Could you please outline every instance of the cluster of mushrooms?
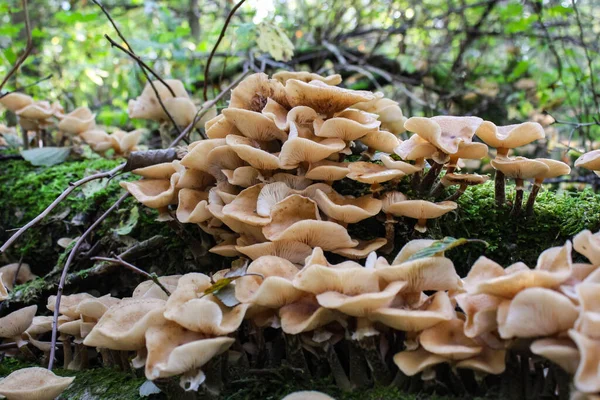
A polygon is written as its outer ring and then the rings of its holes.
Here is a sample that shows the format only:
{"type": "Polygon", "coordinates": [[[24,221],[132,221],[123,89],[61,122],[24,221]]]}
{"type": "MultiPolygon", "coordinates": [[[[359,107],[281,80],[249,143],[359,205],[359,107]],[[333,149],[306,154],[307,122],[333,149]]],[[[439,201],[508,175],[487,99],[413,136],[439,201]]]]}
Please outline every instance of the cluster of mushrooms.
{"type": "MultiPolygon", "coordinates": [[[[132,353],[137,352],[131,363],[136,368],[143,368],[148,379],[153,380],[181,375],[181,385],[187,390],[197,390],[206,377],[200,368],[210,360],[226,352],[230,360],[240,359],[239,351],[254,351],[242,343],[232,350],[245,319],[254,329],[275,328],[302,339],[304,348],[325,352],[341,340],[357,341],[382,338],[391,332],[404,332],[404,349],[393,356],[393,361],[405,376],[420,375],[423,380],[434,379],[436,364],[449,364],[455,369],[469,369],[481,374],[501,374],[506,368],[507,352],[529,352],[551,361],[573,376],[574,389],[584,397],[600,393],[600,337],[598,292],[600,288],[600,234],[583,231],[562,246],[543,251],[534,269],[520,262],[504,268],[486,257],[479,258],[463,280],[458,276],[450,259],[439,253],[424,257],[421,251],[433,245],[433,240],[414,240],[406,244],[391,263],[371,252],[363,266],[353,260],[331,265],[319,246],[300,264],[279,256],[263,255],[246,266],[219,271],[211,276],[199,273],[163,277],[140,283],[130,298],[96,297],[86,293],[63,296],[58,324],[66,369],[83,368],[94,348],[105,362],[129,363],[132,353]],[[572,248],[588,259],[588,263],[573,263],[572,248]],[[219,282],[226,282],[233,296],[225,295],[219,282]]],[[[38,306],[28,306],[0,319],[0,336],[25,348],[27,343],[47,353],[50,343],[41,340],[51,329],[52,317],[35,316],[38,306]]],[[[72,378],[51,377],[51,373],[39,368],[16,371],[0,382],[0,393],[10,400],[23,398],[25,391],[39,391],[41,383],[32,377],[44,376],[42,385],[70,385],[72,378]]],[[[48,310],[54,311],[55,297],[48,298],[48,310]]],[[[39,399],[53,399],[57,392],[52,393],[39,399]]],[[[377,341],[379,347],[385,356],[386,346],[377,341]]]]}

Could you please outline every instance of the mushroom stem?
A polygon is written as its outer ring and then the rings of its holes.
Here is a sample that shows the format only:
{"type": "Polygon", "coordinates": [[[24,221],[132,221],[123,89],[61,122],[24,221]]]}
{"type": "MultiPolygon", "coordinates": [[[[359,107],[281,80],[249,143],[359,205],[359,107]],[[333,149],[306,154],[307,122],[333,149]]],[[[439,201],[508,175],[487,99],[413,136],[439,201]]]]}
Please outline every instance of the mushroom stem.
{"type": "Polygon", "coordinates": [[[29,143],[27,130],[21,126],[21,132],[23,144],[23,146],[25,150],[29,149],[29,143]]]}
{"type": "Polygon", "coordinates": [[[66,337],[63,341],[63,354],[64,360],[63,369],[67,369],[72,360],[72,351],[70,338],[66,337]]]}
{"type": "Polygon", "coordinates": [[[385,230],[385,237],[387,241],[386,245],[379,249],[379,253],[380,252],[384,254],[389,254],[393,251],[395,242],[395,226],[396,222],[393,215],[386,213],[385,230]]]}
{"type": "MultiPolygon", "coordinates": [[[[430,196],[432,197],[436,197],[441,194],[446,186],[441,181],[437,183],[430,192],[430,196]]],[[[447,174],[449,173],[448,171],[447,174]]]]}
{"type": "Polygon", "coordinates": [[[104,367],[110,367],[113,365],[111,359],[110,354],[108,349],[104,348],[99,348],[98,350],[101,355],[103,368],[104,367]]]}
{"type": "Polygon", "coordinates": [[[380,194],[380,192],[384,189],[382,185],[379,183],[373,183],[370,188],[370,190],[373,195],[373,197],[378,198],[380,194]]]}
{"type": "Polygon", "coordinates": [[[506,199],[505,190],[505,176],[503,172],[499,170],[496,170],[495,175],[495,197],[496,203],[498,207],[502,207],[505,203],[506,199]]]}
{"type": "Polygon", "coordinates": [[[440,164],[434,161],[432,161],[431,167],[428,172],[422,180],[419,186],[419,190],[422,194],[427,188],[431,187],[437,177],[438,177],[442,170],[443,164],[440,164]]]}
{"type": "Polygon", "coordinates": [[[331,370],[331,373],[335,381],[336,385],[345,391],[349,391],[353,389],[353,386],[349,380],[347,375],[338,357],[333,345],[329,345],[327,351],[327,360],[331,370]]]}
{"type": "Polygon", "coordinates": [[[520,214],[522,206],[523,196],[523,179],[515,178],[516,184],[516,192],[513,207],[511,212],[511,216],[517,216],[520,214]]]}
{"type": "Polygon", "coordinates": [[[464,184],[461,184],[458,190],[450,196],[443,201],[454,201],[458,199],[465,191],[468,186],[469,185],[462,183],[464,184]]]}
{"type": "Polygon", "coordinates": [[[412,188],[416,190],[418,187],[421,180],[422,173],[422,169],[424,164],[424,158],[417,158],[415,161],[415,166],[420,167],[421,169],[412,175],[412,179],[411,184],[412,188]]]}
{"type": "Polygon", "coordinates": [[[427,221],[427,219],[423,218],[419,219],[418,220],[418,221],[414,228],[417,231],[421,233],[425,233],[427,230],[427,225],[426,227],[427,221]]]}
{"type": "Polygon", "coordinates": [[[533,214],[533,207],[537,196],[540,190],[543,179],[541,180],[536,179],[530,192],[527,203],[526,208],[526,215],[528,216],[533,214]]]}

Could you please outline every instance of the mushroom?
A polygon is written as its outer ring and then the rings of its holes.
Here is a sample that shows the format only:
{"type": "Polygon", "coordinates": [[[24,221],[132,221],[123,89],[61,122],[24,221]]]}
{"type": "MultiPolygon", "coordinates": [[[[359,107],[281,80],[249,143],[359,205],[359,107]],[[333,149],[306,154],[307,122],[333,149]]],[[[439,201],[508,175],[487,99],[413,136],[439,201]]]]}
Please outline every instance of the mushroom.
{"type": "Polygon", "coordinates": [[[496,350],[489,347],[483,347],[482,352],[475,356],[458,362],[456,363],[455,367],[459,369],[469,369],[488,374],[496,374],[494,375],[502,374],[506,368],[506,350],[502,349],[496,350]]]}
{"type": "Polygon", "coordinates": [[[600,150],[594,150],[581,155],[575,162],[575,167],[579,167],[594,171],[598,175],[598,171],[600,171],[600,150]]]}
{"type": "Polygon", "coordinates": [[[429,352],[434,354],[439,355],[451,360],[463,360],[477,355],[481,353],[483,349],[475,340],[464,335],[464,321],[458,317],[447,321],[443,321],[432,327],[425,329],[419,336],[419,342],[422,347],[429,352]]]}
{"type": "Polygon", "coordinates": [[[263,178],[260,171],[250,166],[243,166],[237,168],[233,170],[222,170],[222,173],[226,176],[227,180],[231,185],[240,186],[246,188],[257,184],[261,182],[261,178],[263,178]]]}
{"type": "Polygon", "coordinates": [[[547,359],[558,365],[568,373],[572,375],[576,373],[580,360],[580,355],[576,345],[569,338],[542,338],[534,341],[530,346],[531,352],[547,359]]]}
{"type": "Polygon", "coordinates": [[[331,252],[342,256],[348,259],[354,260],[363,259],[367,257],[371,253],[381,248],[387,244],[387,239],[383,238],[377,238],[370,240],[358,240],[358,246],[351,248],[336,249],[331,251],[331,252]]]}
{"type": "Polygon", "coordinates": [[[103,130],[99,129],[92,129],[84,132],[79,135],[91,148],[94,151],[102,154],[113,147],[113,143],[110,138],[109,134],[103,130]]]}
{"type": "Polygon", "coordinates": [[[58,125],[58,129],[66,133],[73,135],[77,135],[94,128],[95,124],[95,116],[88,107],[79,107],[63,117],[58,125]]]}
{"type": "Polygon", "coordinates": [[[178,194],[178,204],[176,214],[177,220],[183,223],[200,223],[212,218],[212,215],[208,209],[208,193],[191,189],[181,189],[178,194]]]}
{"type": "Polygon", "coordinates": [[[398,138],[393,134],[389,132],[381,130],[372,130],[358,140],[368,147],[366,151],[362,153],[364,158],[373,158],[375,151],[380,151],[386,153],[393,153],[395,148],[397,148],[400,142],[398,138]]]}
{"type": "Polygon", "coordinates": [[[402,372],[404,374],[408,376],[412,376],[425,371],[438,364],[444,363],[448,361],[445,357],[435,354],[434,355],[421,347],[415,350],[408,350],[400,352],[394,355],[393,360],[394,362],[402,372]]]}
{"type": "MultiPolygon", "coordinates": [[[[148,281],[141,282],[134,290],[132,294],[132,298],[155,298],[164,300],[168,300],[168,296],[162,288],[156,284],[154,280],[146,280],[148,281]]],[[[182,275],[172,275],[168,276],[162,276],[157,279],[163,287],[172,292],[176,289],[178,282],[182,275]]]]}
{"type": "Polygon", "coordinates": [[[33,280],[38,277],[32,273],[29,265],[25,263],[13,263],[0,267],[0,272],[2,275],[1,279],[4,285],[8,291],[13,291],[13,284],[22,284],[33,280]]]}
{"type": "Polygon", "coordinates": [[[467,337],[474,338],[493,331],[497,329],[497,311],[503,299],[499,297],[485,294],[474,294],[462,293],[455,296],[455,299],[458,305],[466,315],[466,319],[464,328],[464,332],[467,337]]]}
{"type": "MultiPolygon", "coordinates": [[[[475,134],[484,142],[489,146],[496,148],[496,160],[508,158],[508,154],[509,150],[528,144],[534,141],[545,137],[545,133],[543,128],[539,123],[529,122],[514,125],[502,126],[496,126],[493,122],[486,121],[480,125],[475,134]]],[[[495,181],[495,192],[496,202],[498,206],[502,206],[505,202],[505,176],[503,171],[499,170],[492,164],[496,170],[495,181]]]]}
{"type": "Polygon", "coordinates": [[[52,400],[59,396],[75,379],[75,377],[59,377],[52,372],[44,368],[34,367],[30,367],[17,370],[13,372],[0,381],[0,395],[4,396],[9,400],[52,400]]]}
{"type": "Polygon", "coordinates": [[[575,330],[571,329],[568,333],[570,338],[575,342],[581,358],[574,377],[574,386],[579,390],[586,393],[595,393],[600,392],[600,381],[598,378],[600,375],[600,341],[589,338],[575,330]]]}
{"type": "Polygon", "coordinates": [[[15,112],[28,106],[32,104],[34,101],[32,97],[20,92],[11,92],[13,93],[8,93],[0,97],[0,104],[5,108],[10,111],[15,112]]]}
{"type": "Polygon", "coordinates": [[[460,185],[458,189],[450,196],[445,201],[455,201],[464,193],[468,186],[473,186],[481,184],[487,182],[489,178],[488,176],[484,176],[477,174],[462,174],[448,173],[443,176],[440,182],[442,187],[446,187],[454,185],[460,185]]]}
{"type": "Polygon", "coordinates": [[[598,298],[598,291],[600,288],[600,283],[590,282],[586,280],[576,286],[576,291],[580,306],[580,315],[575,323],[575,327],[578,331],[587,336],[594,339],[600,339],[600,301],[598,298]]]}
{"type": "Polygon", "coordinates": [[[274,170],[279,168],[279,158],[265,150],[266,148],[265,144],[255,140],[240,136],[230,134],[226,138],[226,142],[241,159],[245,161],[251,166],[260,170],[274,170]]]}
{"type": "Polygon", "coordinates": [[[455,270],[454,265],[451,260],[445,257],[435,256],[437,257],[426,257],[413,260],[408,260],[400,262],[394,260],[393,265],[389,265],[385,259],[380,257],[375,266],[375,273],[386,282],[403,281],[409,282],[403,291],[411,293],[429,290],[457,290],[462,286],[460,279],[455,270]]]}
{"type": "Polygon", "coordinates": [[[241,132],[236,128],[234,124],[225,118],[225,115],[220,114],[205,122],[205,130],[206,136],[210,139],[223,139],[229,134],[241,134],[241,132]]]}
{"type": "Polygon", "coordinates": [[[581,254],[585,256],[592,264],[596,266],[600,265],[600,232],[593,234],[588,230],[583,230],[576,235],[573,239],[573,246],[576,251],[581,254]]]}
{"type": "MultiPolygon", "coordinates": [[[[278,140],[284,143],[287,139],[287,134],[275,124],[273,119],[258,112],[251,111],[244,109],[234,108],[230,107],[222,111],[222,115],[245,137],[257,141],[267,141],[278,140]]],[[[225,138],[235,133],[231,132],[225,138]]]]}
{"type": "Polygon", "coordinates": [[[342,224],[355,223],[378,214],[382,206],[381,200],[375,198],[371,195],[362,196],[358,198],[351,196],[343,196],[334,191],[327,194],[317,188],[315,200],[321,211],[329,217],[342,224]]]}
{"type": "Polygon", "coordinates": [[[568,175],[572,169],[566,164],[558,160],[538,158],[534,160],[544,163],[548,166],[548,170],[540,173],[539,175],[534,176],[534,183],[529,195],[526,207],[526,215],[531,215],[533,212],[533,206],[538,193],[542,184],[545,179],[554,178],[563,175],[568,175]]]}
{"type": "Polygon", "coordinates": [[[326,159],[327,157],[344,149],[346,144],[343,140],[335,138],[330,138],[322,139],[317,137],[313,140],[305,138],[299,136],[294,124],[292,125],[288,139],[283,145],[279,157],[280,168],[285,169],[295,169],[302,163],[312,163],[326,159]]]}
{"type": "Polygon", "coordinates": [[[421,178],[421,171],[425,165],[425,160],[433,157],[437,152],[437,148],[426,140],[415,134],[410,137],[409,139],[402,142],[394,149],[394,153],[399,156],[403,160],[415,160],[415,167],[420,168],[413,176],[412,184],[413,188],[416,188],[420,182],[421,178]]]}
{"type": "Polygon", "coordinates": [[[147,179],[163,179],[168,180],[177,170],[175,164],[172,162],[168,162],[164,163],[161,163],[133,170],[132,173],[147,179]]]}
{"type": "Polygon", "coordinates": [[[140,139],[143,132],[142,130],[135,130],[130,132],[126,132],[121,130],[117,130],[108,136],[112,144],[112,147],[117,155],[127,156],[133,151],[137,150],[137,145],[140,139]]]}
{"type": "Polygon", "coordinates": [[[15,341],[19,347],[20,347],[27,343],[21,339],[21,336],[32,323],[34,317],[37,311],[37,306],[33,305],[19,309],[9,314],[4,317],[0,318],[0,338],[6,338],[15,341]]]}
{"type": "Polygon", "coordinates": [[[355,104],[351,107],[378,115],[381,122],[381,129],[390,132],[395,135],[399,135],[405,131],[404,125],[407,119],[403,115],[402,111],[397,102],[384,97],[383,93],[376,92],[373,100],[367,102],[363,102],[355,104]]]}
{"type": "Polygon", "coordinates": [[[325,120],[318,118],[313,121],[315,136],[330,138],[336,138],[348,141],[353,141],[361,138],[370,132],[375,131],[379,128],[381,122],[377,120],[377,116],[358,110],[348,109],[334,115],[332,118],[325,120]]]}
{"type": "Polygon", "coordinates": [[[344,179],[350,171],[349,170],[348,163],[341,163],[327,160],[324,160],[309,164],[309,168],[305,175],[305,178],[316,180],[324,181],[328,184],[331,185],[333,181],[344,179]]]}
{"type": "Polygon", "coordinates": [[[270,255],[279,257],[287,260],[295,264],[302,264],[306,258],[312,253],[312,248],[306,244],[294,241],[279,241],[275,242],[265,242],[242,246],[239,245],[235,247],[239,252],[255,260],[262,256],[270,255]]]}
{"type": "Polygon", "coordinates": [[[423,200],[406,200],[406,196],[392,195],[386,194],[383,204],[383,212],[396,216],[405,216],[411,218],[417,219],[418,221],[414,229],[422,233],[427,231],[426,223],[428,219],[432,219],[437,218],[457,208],[457,203],[450,201],[446,201],[435,203],[423,200]]]}
{"type": "Polygon", "coordinates": [[[269,98],[271,98],[288,109],[289,104],[284,86],[277,79],[269,79],[267,75],[263,73],[255,73],[247,77],[243,80],[232,90],[229,108],[240,108],[260,113],[265,106],[269,98]]]}
{"type": "Polygon", "coordinates": [[[283,84],[285,84],[288,80],[293,79],[308,83],[317,80],[330,85],[334,86],[339,85],[342,81],[342,77],[338,74],[334,74],[324,77],[318,74],[302,71],[281,71],[272,75],[273,79],[277,80],[283,84]]]}
{"type": "Polygon", "coordinates": [[[171,176],[170,180],[164,180],[146,179],[130,182],[120,182],[120,186],[127,190],[130,193],[140,202],[148,207],[157,209],[172,204],[177,197],[177,192],[175,188],[177,182],[179,178],[179,174],[176,173],[171,176]]]}
{"type": "Polygon", "coordinates": [[[8,290],[3,280],[2,279],[3,274],[4,273],[0,272],[0,301],[2,301],[8,298],[8,290]]]}
{"type": "Polygon", "coordinates": [[[300,392],[295,392],[288,395],[281,400],[334,400],[333,398],[323,393],[315,391],[298,391],[300,392]]]}
{"type": "MultiPolygon", "coordinates": [[[[159,98],[167,109],[167,100],[171,99],[182,99],[189,100],[189,96],[180,80],[168,79],[164,81],[168,87],[161,81],[152,81],[152,84],[147,83],[139,97],[134,100],[129,100],[128,107],[128,113],[130,118],[139,119],[147,119],[161,122],[166,121],[168,117],[160,103],[159,98]]],[[[175,101],[168,110],[170,114],[182,106],[181,101],[175,101]]]]}
{"type": "Polygon", "coordinates": [[[542,176],[549,172],[549,166],[545,163],[540,161],[532,160],[523,157],[507,158],[498,158],[491,161],[491,165],[498,171],[502,173],[503,178],[502,182],[504,182],[504,177],[514,178],[516,183],[516,194],[511,215],[519,215],[521,209],[523,196],[523,180],[534,178],[537,176],[542,176]]]}
{"type": "Polygon", "coordinates": [[[349,172],[347,176],[348,178],[359,182],[371,184],[371,190],[377,191],[381,183],[404,177],[407,174],[401,170],[395,169],[389,169],[386,167],[381,165],[368,162],[353,162],[348,164],[349,172]]]}
{"type": "Polygon", "coordinates": [[[279,311],[279,315],[281,322],[281,327],[282,331],[288,334],[295,335],[305,332],[312,331],[336,321],[339,322],[344,321],[345,316],[336,310],[330,310],[320,306],[314,296],[305,296],[296,302],[282,307],[279,311]]]}

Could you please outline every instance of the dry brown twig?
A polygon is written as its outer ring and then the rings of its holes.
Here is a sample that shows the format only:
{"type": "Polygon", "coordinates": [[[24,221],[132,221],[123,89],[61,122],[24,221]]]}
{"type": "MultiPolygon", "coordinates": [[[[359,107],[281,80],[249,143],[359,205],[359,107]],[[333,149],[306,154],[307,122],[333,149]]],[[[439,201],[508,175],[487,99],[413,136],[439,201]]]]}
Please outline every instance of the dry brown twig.
{"type": "Polygon", "coordinates": [[[165,288],[163,284],[159,280],[159,276],[155,273],[149,273],[122,259],[121,255],[114,255],[115,258],[103,257],[93,257],[92,260],[104,261],[109,262],[115,264],[121,265],[132,271],[141,275],[151,280],[165,292],[169,296],[171,295],[170,291],[165,288]]]}

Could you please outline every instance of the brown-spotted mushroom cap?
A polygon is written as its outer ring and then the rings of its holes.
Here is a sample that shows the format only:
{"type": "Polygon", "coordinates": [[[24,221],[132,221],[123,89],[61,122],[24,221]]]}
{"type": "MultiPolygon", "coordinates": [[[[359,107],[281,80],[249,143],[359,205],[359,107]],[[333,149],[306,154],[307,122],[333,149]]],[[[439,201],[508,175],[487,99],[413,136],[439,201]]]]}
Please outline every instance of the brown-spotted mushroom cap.
{"type": "Polygon", "coordinates": [[[285,259],[274,256],[262,256],[254,261],[248,266],[247,273],[258,274],[243,276],[236,281],[235,292],[236,297],[240,302],[253,304],[265,307],[278,309],[285,305],[290,304],[300,299],[305,293],[293,286],[292,281],[294,277],[298,272],[298,268],[291,262],[285,259]]]}
{"type": "Polygon", "coordinates": [[[427,220],[437,218],[454,210],[457,208],[457,203],[450,201],[446,201],[435,203],[423,200],[406,200],[395,202],[385,207],[386,203],[384,199],[384,206],[383,211],[396,216],[403,216],[419,220],[418,221],[414,229],[420,232],[427,232],[426,222],[427,220]]]}
{"type": "Polygon", "coordinates": [[[446,154],[453,154],[457,152],[460,144],[464,142],[469,143],[476,131],[483,121],[480,117],[471,117],[437,116],[432,118],[416,117],[412,117],[407,120],[405,124],[405,128],[410,131],[415,133],[427,141],[446,154]]]}
{"type": "Polygon", "coordinates": [[[333,74],[325,77],[318,74],[304,71],[281,71],[272,75],[273,79],[277,80],[283,84],[285,84],[287,80],[293,79],[308,83],[309,82],[317,80],[333,86],[338,85],[342,82],[342,77],[338,74],[333,74]]]}
{"type": "Polygon", "coordinates": [[[565,296],[549,289],[535,287],[526,289],[518,293],[511,301],[507,309],[498,315],[498,332],[502,338],[519,337],[523,338],[543,336],[548,336],[566,331],[572,328],[578,316],[578,311],[575,305],[565,296]]]}
{"type": "Polygon", "coordinates": [[[474,340],[464,335],[464,320],[457,318],[451,320],[442,322],[432,327],[426,329],[419,335],[419,342],[423,348],[429,352],[454,360],[463,360],[474,356],[482,352],[482,347],[474,340]]]}
{"type": "Polygon", "coordinates": [[[235,247],[239,252],[249,257],[250,259],[255,260],[262,256],[267,256],[267,255],[280,257],[289,261],[295,264],[303,264],[304,260],[311,254],[312,248],[304,243],[292,241],[279,241],[277,242],[267,242],[235,247]]]}
{"type": "Polygon", "coordinates": [[[284,86],[277,79],[269,79],[267,75],[263,73],[258,73],[247,76],[242,82],[241,81],[231,93],[231,99],[229,104],[229,108],[240,108],[260,113],[265,106],[269,98],[271,98],[286,108],[289,106],[284,86]]]}
{"type": "Polygon", "coordinates": [[[497,149],[497,157],[506,157],[509,149],[512,149],[523,146],[537,140],[545,137],[545,132],[543,128],[540,124],[532,122],[527,122],[515,125],[501,126],[497,126],[493,123],[489,121],[484,121],[476,131],[476,135],[489,146],[497,149]]]}
{"type": "Polygon", "coordinates": [[[330,86],[320,81],[312,81],[308,83],[293,79],[286,80],[285,90],[288,101],[292,107],[299,106],[307,106],[325,115],[330,116],[360,102],[370,101],[376,97],[370,92],[345,89],[334,86],[330,86]]]}
{"type": "Polygon", "coordinates": [[[372,194],[356,198],[349,196],[343,196],[334,191],[327,194],[320,190],[317,190],[315,200],[321,211],[329,217],[345,223],[355,223],[378,214],[382,206],[381,200],[373,198],[372,194]]]}
{"type": "Polygon", "coordinates": [[[5,95],[0,98],[0,104],[5,108],[10,111],[15,112],[26,107],[26,106],[31,105],[34,101],[32,97],[22,93],[18,92],[12,92],[14,93],[9,93],[5,95]]]}
{"type": "Polygon", "coordinates": [[[17,370],[13,372],[0,381],[0,394],[11,400],[52,400],[59,396],[75,379],[75,377],[59,377],[52,372],[44,368],[36,367],[30,367],[17,370]]]}
{"type": "Polygon", "coordinates": [[[370,320],[379,322],[398,330],[410,332],[418,332],[436,325],[441,322],[450,320],[455,317],[455,311],[447,292],[439,291],[429,298],[422,304],[412,307],[404,301],[402,293],[387,307],[376,309],[368,317],[370,320]]]}
{"type": "Polygon", "coordinates": [[[571,375],[575,374],[580,361],[580,355],[576,345],[569,338],[542,338],[534,341],[530,347],[532,353],[539,355],[549,360],[558,365],[571,375]]]}
{"type": "Polygon", "coordinates": [[[162,320],[162,314],[164,310],[165,301],[160,299],[146,298],[130,298],[124,299],[109,308],[87,336],[84,341],[84,345],[92,347],[106,348],[114,350],[124,350],[131,351],[138,350],[144,347],[145,342],[144,335],[148,326],[158,320],[162,320]]]}
{"type": "Polygon", "coordinates": [[[403,171],[395,169],[389,169],[384,166],[367,162],[353,162],[349,164],[349,171],[348,178],[362,183],[373,184],[386,182],[394,179],[401,178],[406,175],[403,171]]]}
{"type": "Polygon", "coordinates": [[[95,126],[95,116],[88,107],[79,107],[74,110],[70,113],[64,116],[58,125],[59,130],[71,134],[76,135],[91,129],[95,126]]]}
{"type": "Polygon", "coordinates": [[[175,187],[180,175],[176,173],[171,176],[170,180],[165,180],[145,179],[137,181],[127,182],[120,182],[120,186],[127,190],[130,193],[140,202],[146,206],[152,208],[161,208],[173,203],[177,196],[175,187]]]}
{"type": "Polygon", "coordinates": [[[15,339],[18,343],[21,335],[30,326],[37,311],[37,304],[32,306],[24,307],[9,314],[4,317],[0,318],[0,338],[15,339]]]}
{"type": "Polygon", "coordinates": [[[575,167],[581,167],[589,170],[596,171],[600,170],[600,150],[595,150],[585,153],[581,156],[575,161],[575,167]]]}

